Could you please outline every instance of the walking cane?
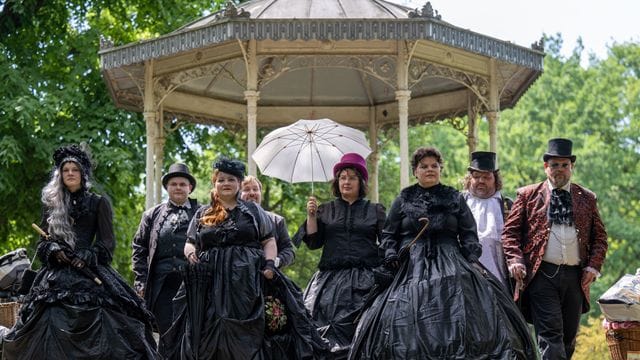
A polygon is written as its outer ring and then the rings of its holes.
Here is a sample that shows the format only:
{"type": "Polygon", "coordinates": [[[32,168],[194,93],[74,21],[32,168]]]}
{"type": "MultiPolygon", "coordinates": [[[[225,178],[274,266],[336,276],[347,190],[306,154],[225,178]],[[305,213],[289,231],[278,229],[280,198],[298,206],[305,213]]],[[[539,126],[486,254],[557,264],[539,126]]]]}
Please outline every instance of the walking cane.
{"type": "MultiPolygon", "coordinates": [[[[98,285],[102,285],[102,282],[98,276],[90,269],[85,266],[86,267],[78,268],[74,268],[79,271],[84,275],[91,279],[98,285]]],[[[45,238],[45,239],[50,241],[50,236],[43,230],[37,225],[33,222],[31,225],[39,234],[45,238]]],[[[74,254],[71,259],[78,257],[74,254]]]]}
{"type": "MultiPolygon", "coordinates": [[[[353,322],[355,324],[359,321],[365,310],[370,307],[375,299],[387,286],[382,287],[379,283],[375,283],[365,297],[365,300],[358,314],[355,318],[353,322]]],[[[428,228],[430,222],[428,218],[424,217],[417,220],[421,223],[425,223],[421,229],[414,239],[408,244],[401,248],[398,254],[398,258],[400,263],[407,256],[411,248],[428,228]]],[[[400,264],[396,267],[399,268],[400,264]]]]}

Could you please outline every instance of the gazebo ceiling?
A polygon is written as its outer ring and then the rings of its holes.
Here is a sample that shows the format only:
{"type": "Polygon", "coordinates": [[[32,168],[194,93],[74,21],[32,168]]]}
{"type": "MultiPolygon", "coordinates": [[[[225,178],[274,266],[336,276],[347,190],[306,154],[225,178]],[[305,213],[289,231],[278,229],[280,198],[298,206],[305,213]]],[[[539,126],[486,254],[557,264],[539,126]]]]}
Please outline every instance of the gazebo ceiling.
{"type": "Polygon", "coordinates": [[[398,123],[396,96],[399,82],[397,67],[399,49],[409,55],[408,88],[411,92],[409,121],[416,123],[463,115],[468,112],[470,99],[486,109],[492,61],[494,61],[501,109],[512,107],[541,73],[544,54],[540,48],[530,49],[475,33],[444,22],[428,4],[420,11],[379,0],[256,0],[202,18],[172,33],[153,39],[116,47],[103,47],[100,53],[104,77],[117,106],[139,112],[144,110],[145,62],[153,60],[154,100],[166,113],[194,121],[215,124],[247,126],[245,90],[259,90],[257,123],[259,127],[282,126],[300,118],[325,117],[360,128],[367,128],[373,115],[379,126],[398,123]],[[257,89],[249,89],[248,73],[253,58],[257,64],[257,89]],[[255,40],[255,48],[248,45],[255,40]]]}

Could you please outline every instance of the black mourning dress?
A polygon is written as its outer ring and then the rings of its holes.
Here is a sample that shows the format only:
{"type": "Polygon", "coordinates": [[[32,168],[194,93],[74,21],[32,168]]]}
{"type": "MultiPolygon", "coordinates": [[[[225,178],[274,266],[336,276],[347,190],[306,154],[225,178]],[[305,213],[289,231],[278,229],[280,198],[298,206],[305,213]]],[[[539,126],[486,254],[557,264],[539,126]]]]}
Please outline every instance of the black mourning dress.
{"type": "Polygon", "coordinates": [[[318,266],[319,270],[313,276],[304,293],[305,304],[317,326],[320,333],[330,343],[332,355],[336,358],[346,358],[357,324],[356,319],[365,302],[365,298],[374,284],[373,268],[381,264],[381,258],[378,252],[378,241],[385,219],[385,210],[382,205],[373,203],[365,199],[359,199],[350,205],[340,197],[330,202],[319,205],[317,213],[318,231],[310,235],[306,233],[306,223],[302,224],[294,238],[295,243],[305,242],[310,249],[323,248],[321,259],[318,266]]]}
{"type": "Polygon", "coordinates": [[[358,328],[349,359],[535,359],[527,326],[515,304],[496,278],[483,274],[473,266],[481,252],[473,216],[459,192],[450,187],[438,184],[428,189],[413,185],[403,190],[393,203],[384,227],[382,248],[386,253],[393,252],[410,243],[418,233],[422,224],[417,220],[425,216],[431,221],[428,230],[412,247],[408,259],[402,262],[391,285],[381,294],[364,314],[358,328]]]}
{"type": "Polygon", "coordinates": [[[213,227],[200,224],[200,219],[210,206],[201,207],[196,213],[189,227],[187,241],[196,245],[200,262],[197,267],[206,269],[209,275],[208,285],[196,291],[197,281],[188,278],[174,300],[177,317],[169,330],[162,337],[160,352],[169,359],[214,359],[218,360],[233,359],[243,360],[256,359],[264,360],[277,359],[315,359],[322,351],[324,346],[303,306],[298,288],[278,270],[274,280],[266,280],[263,275],[264,257],[261,242],[272,237],[272,223],[267,214],[257,204],[239,200],[237,206],[228,212],[227,218],[221,223],[213,227]],[[286,308],[288,320],[286,328],[276,333],[267,333],[265,326],[265,287],[277,294],[286,308]],[[191,318],[197,305],[202,308],[199,325],[191,318]],[[188,298],[193,295],[200,295],[201,304],[188,298]],[[196,333],[195,328],[202,329],[196,333]]]}
{"type": "MultiPolygon", "coordinates": [[[[112,224],[112,210],[107,198],[82,190],[71,194],[73,227],[77,237],[74,251],[103,282],[99,285],[70,265],[59,265],[53,254],[59,244],[43,239],[38,242],[37,254],[43,265],[38,272],[32,287],[24,299],[17,323],[3,339],[3,359],[157,359],[156,345],[152,335],[152,315],[145,308],[142,301],[131,288],[110,265],[115,245],[112,224]]],[[[48,232],[47,223],[43,220],[42,228],[48,232]]],[[[45,213],[44,220],[49,216],[45,213]]]]}

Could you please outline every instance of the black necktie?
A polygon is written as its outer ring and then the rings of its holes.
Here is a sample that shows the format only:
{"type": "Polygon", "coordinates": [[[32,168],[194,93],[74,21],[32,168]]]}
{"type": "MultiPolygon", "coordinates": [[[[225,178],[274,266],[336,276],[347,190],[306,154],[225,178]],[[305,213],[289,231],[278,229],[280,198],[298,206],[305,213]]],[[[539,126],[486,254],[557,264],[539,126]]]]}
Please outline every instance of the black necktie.
{"type": "Polygon", "coordinates": [[[572,201],[570,193],[568,191],[561,189],[553,189],[551,195],[549,210],[548,216],[551,223],[562,225],[573,225],[573,216],[572,201]]]}

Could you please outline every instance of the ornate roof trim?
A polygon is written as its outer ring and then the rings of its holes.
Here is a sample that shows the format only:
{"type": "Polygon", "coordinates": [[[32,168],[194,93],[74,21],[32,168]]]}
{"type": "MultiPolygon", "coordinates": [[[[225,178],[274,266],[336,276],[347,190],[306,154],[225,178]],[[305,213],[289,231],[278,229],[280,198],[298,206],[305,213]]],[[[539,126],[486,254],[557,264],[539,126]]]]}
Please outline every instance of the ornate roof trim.
{"type": "Polygon", "coordinates": [[[157,38],[101,50],[99,54],[101,58],[101,67],[106,70],[218,44],[232,40],[305,40],[428,40],[540,71],[543,70],[544,53],[538,49],[531,49],[466,30],[432,18],[389,19],[254,19],[235,18],[221,21],[198,28],[168,34],[157,38]]]}

